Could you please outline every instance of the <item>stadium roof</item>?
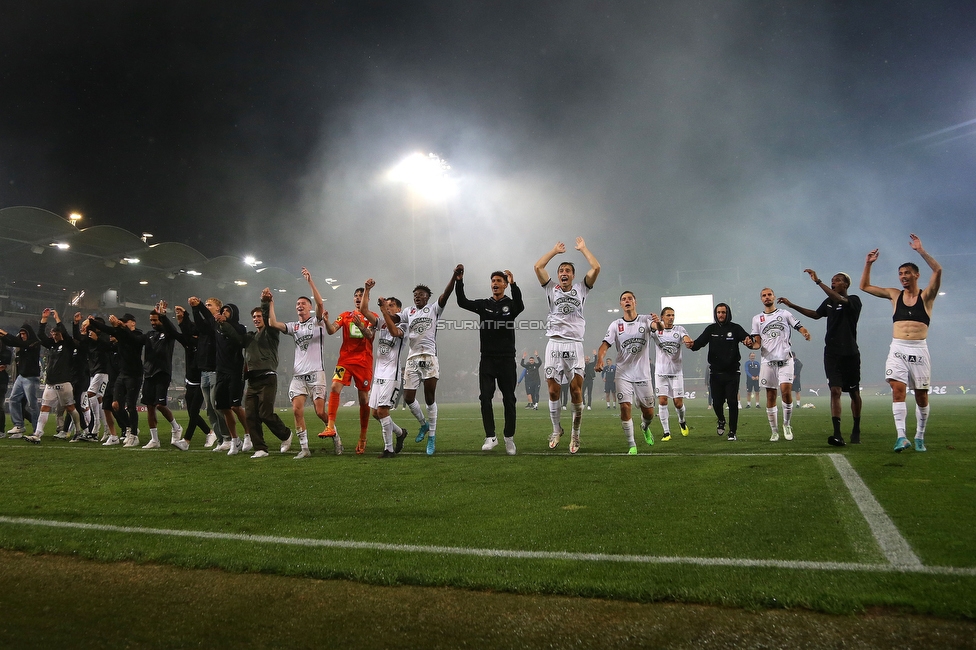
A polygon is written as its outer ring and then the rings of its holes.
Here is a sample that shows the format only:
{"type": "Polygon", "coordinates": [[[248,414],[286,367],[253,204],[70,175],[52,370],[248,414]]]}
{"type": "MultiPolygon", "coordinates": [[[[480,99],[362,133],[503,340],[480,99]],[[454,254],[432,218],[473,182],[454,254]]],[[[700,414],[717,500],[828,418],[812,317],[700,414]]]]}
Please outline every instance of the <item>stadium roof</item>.
{"type": "Polygon", "coordinates": [[[243,259],[227,256],[210,259],[192,247],[176,242],[166,242],[150,245],[140,236],[120,228],[104,225],[80,229],[61,216],[39,208],[20,206],[0,209],[0,298],[9,298],[12,292],[26,298],[50,298],[58,308],[57,297],[64,297],[64,303],[72,301],[81,310],[112,311],[115,306],[147,310],[159,300],[182,304],[191,294],[203,297],[216,293],[226,302],[237,302],[242,308],[258,302],[261,289],[268,286],[277,293],[296,295],[308,292],[306,283],[283,269],[248,265],[243,259]]]}

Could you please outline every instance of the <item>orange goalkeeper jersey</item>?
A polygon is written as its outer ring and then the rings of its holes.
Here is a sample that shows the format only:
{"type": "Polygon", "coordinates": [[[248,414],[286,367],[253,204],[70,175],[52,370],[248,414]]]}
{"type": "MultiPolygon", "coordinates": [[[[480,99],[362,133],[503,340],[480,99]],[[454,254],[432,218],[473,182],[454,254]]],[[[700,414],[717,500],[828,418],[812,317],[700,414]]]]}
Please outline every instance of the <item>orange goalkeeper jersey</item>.
{"type": "MultiPolygon", "coordinates": [[[[373,363],[372,346],[372,341],[366,337],[361,329],[355,324],[353,317],[356,312],[347,311],[339,315],[334,323],[336,327],[342,327],[342,341],[337,365],[358,365],[371,368],[373,363]]],[[[364,323],[368,324],[365,318],[361,317],[364,323]]],[[[374,312],[373,316],[378,317],[374,312]]]]}

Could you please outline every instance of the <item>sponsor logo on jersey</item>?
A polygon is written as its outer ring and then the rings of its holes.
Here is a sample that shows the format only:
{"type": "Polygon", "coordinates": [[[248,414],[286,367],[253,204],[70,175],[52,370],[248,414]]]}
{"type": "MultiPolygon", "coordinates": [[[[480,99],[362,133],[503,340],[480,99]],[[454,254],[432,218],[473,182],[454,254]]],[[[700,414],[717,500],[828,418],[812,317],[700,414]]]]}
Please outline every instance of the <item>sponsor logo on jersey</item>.
{"type": "Polygon", "coordinates": [[[660,349],[668,356],[673,357],[680,351],[680,346],[677,342],[671,341],[661,341],[660,349]]]}
{"type": "Polygon", "coordinates": [[[786,331],[786,328],[782,322],[778,319],[772,321],[762,329],[761,333],[763,337],[776,338],[783,335],[786,331]]]}
{"type": "Polygon", "coordinates": [[[419,334],[425,333],[431,326],[433,322],[431,318],[419,318],[411,322],[410,328],[412,332],[419,334]]]}

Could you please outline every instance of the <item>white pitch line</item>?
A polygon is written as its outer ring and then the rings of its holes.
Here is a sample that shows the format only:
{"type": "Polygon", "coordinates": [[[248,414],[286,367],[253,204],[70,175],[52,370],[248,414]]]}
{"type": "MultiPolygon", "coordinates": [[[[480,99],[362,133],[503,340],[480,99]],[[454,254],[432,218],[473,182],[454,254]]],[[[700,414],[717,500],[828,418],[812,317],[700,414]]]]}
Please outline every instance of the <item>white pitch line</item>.
{"type": "Polygon", "coordinates": [[[91,531],[164,536],[310,547],[337,548],[341,549],[455,555],[496,558],[649,564],[680,564],[745,568],[764,568],[830,571],[859,571],[879,573],[908,573],[971,576],[976,577],[976,568],[911,565],[800,561],[724,558],[627,555],[470,548],[428,545],[396,544],[241,534],[107,525],[0,516],[0,524],[36,526],[91,531]]]}
{"type": "Polygon", "coordinates": [[[840,475],[869,526],[884,555],[892,565],[909,568],[921,567],[922,563],[863,481],[846,458],[840,454],[832,453],[828,455],[840,475]]]}

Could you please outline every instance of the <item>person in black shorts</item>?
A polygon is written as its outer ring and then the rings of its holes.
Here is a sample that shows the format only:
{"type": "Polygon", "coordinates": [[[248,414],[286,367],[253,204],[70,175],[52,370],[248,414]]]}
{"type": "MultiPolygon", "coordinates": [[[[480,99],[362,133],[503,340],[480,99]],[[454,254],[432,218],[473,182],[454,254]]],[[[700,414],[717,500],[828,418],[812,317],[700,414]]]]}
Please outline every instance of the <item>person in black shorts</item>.
{"type": "Polygon", "coordinates": [[[851,444],[860,444],[860,421],[862,402],[859,390],[860,376],[860,357],[856,337],[858,320],[862,304],[858,295],[847,295],[852,280],[848,274],[841,272],[832,276],[830,288],[821,281],[813,269],[804,270],[823,291],[828,296],[815,311],[795,305],[786,298],[780,298],[778,302],[812,319],[827,318],[824,355],[824,366],[829,388],[833,433],[826,441],[833,446],[845,446],[845,442],[841,430],[841,397],[844,392],[850,394],[853,422],[850,439],[851,444]]]}

